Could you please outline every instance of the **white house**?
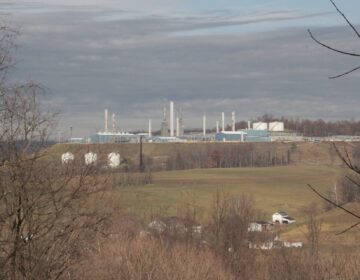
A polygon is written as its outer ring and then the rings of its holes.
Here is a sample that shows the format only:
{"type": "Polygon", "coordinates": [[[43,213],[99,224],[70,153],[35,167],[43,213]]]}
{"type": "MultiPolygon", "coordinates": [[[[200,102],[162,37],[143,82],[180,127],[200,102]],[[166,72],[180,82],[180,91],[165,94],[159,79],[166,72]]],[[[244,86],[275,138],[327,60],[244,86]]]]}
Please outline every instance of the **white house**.
{"type": "Polygon", "coordinates": [[[287,213],[281,211],[274,213],[272,216],[272,220],[274,223],[287,224],[291,224],[295,222],[295,219],[291,217],[287,214],[287,213]]]}

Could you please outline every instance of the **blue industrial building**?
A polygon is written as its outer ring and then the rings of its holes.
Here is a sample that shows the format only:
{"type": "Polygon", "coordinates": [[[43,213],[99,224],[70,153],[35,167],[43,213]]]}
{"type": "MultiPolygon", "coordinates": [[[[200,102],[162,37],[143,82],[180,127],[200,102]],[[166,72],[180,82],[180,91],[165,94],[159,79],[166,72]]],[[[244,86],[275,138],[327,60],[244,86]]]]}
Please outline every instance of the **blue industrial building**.
{"type": "Polygon", "coordinates": [[[246,129],[248,130],[234,131],[235,132],[229,131],[224,131],[220,132],[215,135],[215,141],[222,142],[269,142],[271,141],[270,134],[267,130],[252,130],[246,129]]]}
{"type": "Polygon", "coordinates": [[[140,136],[138,135],[127,133],[113,133],[109,132],[105,133],[100,132],[98,133],[90,136],[90,142],[93,143],[103,144],[104,143],[124,143],[128,142],[132,143],[135,142],[139,142],[140,136]]]}
{"type": "Polygon", "coordinates": [[[215,141],[222,142],[243,142],[245,141],[246,133],[242,131],[237,131],[233,132],[227,131],[223,131],[218,133],[215,135],[215,141]]]}

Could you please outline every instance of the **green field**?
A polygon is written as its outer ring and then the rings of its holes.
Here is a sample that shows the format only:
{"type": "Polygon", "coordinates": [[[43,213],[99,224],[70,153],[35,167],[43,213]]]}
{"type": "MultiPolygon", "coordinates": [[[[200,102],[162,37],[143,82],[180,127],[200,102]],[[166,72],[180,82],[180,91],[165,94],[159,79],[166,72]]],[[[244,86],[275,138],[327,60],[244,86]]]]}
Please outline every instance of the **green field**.
{"type": "MultiPolygon", "coordinates": [[[[323,222],[323,243],[349,245],[356,244],[360,237],[360,231],[356,229],[340,237],[335,234],[357,221],[345,213],[339,210],[324,212],[324,202],[308,188],[306,184],[313,184],[322,194],[327,194],[328,190],[333,187],[337,179],[341,175],[342,169],[338,167],[304,166],[290,167],[235,169],[210,169],[179,171],[153,173],[153,184],[139,187],[119,187],[115,185],[110,195],[109,209],[120,209],[129,213],[135,214],[146,220],[157,215],[182,215],[187,211],[196,211],[197,218],[204,223],[210,211],[214,196],[218,190],[231,195],[251,194],[256,204],[256,208],[265,213],[265,219],[271,220],[271,214],[278,210],[284,210],[296,219],[296,223],[284,229],[282,235],[289,240],[306,241],[304,234],[306,230],[305,222],[307,218],[304,214],[303,208],[315,203],[319,206],[320,212],[318,216],[323,222]]],[[[358,205],[352,204],[347,206],[356,211],[360,210],[358,205]]]]}
{"type": "Polygon", "coordinates": [[[186,205],[195,205],[200,218],[206,218],[215,194],[219,190],[231,195],[248,194],[252,195],[256,203],[256,207],[266,213],[270,220],[272,212],[282,209],[301,221],[301,208],[308,205],[312,202],[323,203],[307,186],[308,182],[317,187],[320,191],[325,192],[331,187],[341,171],[341,168],[312,166],[294,166],[293,167],[230,169],[209,169],[165,172],[153,173],[153,184],[141,187],[116,188],[114,195],[119,199],[120,205],[128,211],[139,214],[146,213],[169,215],[175,215],[186,205]]]}

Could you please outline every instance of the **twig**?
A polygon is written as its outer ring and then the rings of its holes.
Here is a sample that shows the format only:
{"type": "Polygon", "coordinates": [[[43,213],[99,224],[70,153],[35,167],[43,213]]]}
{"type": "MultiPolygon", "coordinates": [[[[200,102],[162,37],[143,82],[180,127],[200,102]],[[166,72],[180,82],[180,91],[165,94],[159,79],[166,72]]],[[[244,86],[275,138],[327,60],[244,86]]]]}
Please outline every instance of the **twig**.
{"type": "Polygon", "coordinates": [[[336,234],[336,235],[340,235],[345,233],[356,227],[360,225],[360,222],[359,222],[355,224],[350,227],[349,227],[346,229],[336,234]]]}
{"type": "Polygon", "coordinates": [[[341,74],[334,76],[329,77],[329,79],[334,79],[342,77],[356,71],[360,69],[360,65],[359,67],[357,67],[353,69],[342,74],[341,74]]]}
{"type": "Polygon", "coordinates": [[[308,33],[309,33],[311,38],[318,44],[328,49],[338,53],[351,56],[360,57],[360,54],[355,53],[347,52],[337,49],[334,48],[328,45],[321,42],[313,36],[313,35],[310,29],[308,29],[308,33]]]}
{"type": "Polygon", "coordinates": [[[347,179],[356,186],[360,188],[360,183],[355,181],[355,180],[348,176],[345,176],[346,180],[347,179]]]}
{"type": "Polygon", "coordinates": [[[327,198],[321,194],[313,187],[309,184],[308,183],[308,187],[315,193],[320,197],[331,204],[353,216],[360,220],[360,216],[356,214],[351,211],[346,209],[340,205],[327,198]]]}
{"type": "Polygon", "coordinates": [[[349,25],[359,38],[360,38],[360,34],[357,30],[351,23],[345,15],[337,6],[333,0],[330,0],[330,1],[336,9],[339,14],[344,18],[348,25],[349,25]]]}

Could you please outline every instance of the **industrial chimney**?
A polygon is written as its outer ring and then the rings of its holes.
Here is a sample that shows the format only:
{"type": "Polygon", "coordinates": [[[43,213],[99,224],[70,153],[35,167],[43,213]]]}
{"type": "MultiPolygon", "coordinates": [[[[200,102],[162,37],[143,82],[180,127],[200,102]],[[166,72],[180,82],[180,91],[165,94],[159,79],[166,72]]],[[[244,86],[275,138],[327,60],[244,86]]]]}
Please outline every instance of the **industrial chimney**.
{"type": "Polygon", "coordinates": [[[225,114],[226,113],[222,112],[222,131],[225,131],[225,114]]]}
{"type": "Polygon", "coordinates": [[[112,131],[115,132],[116,132],[116,115],[114,114],[112,114],[112,131]]]}
{"type": "Polygon", "coordinates": [[[108,109],[105,109],[104,124],[104,128],[106,134],[108,131],[108,109]]]}
{"type": "Polygon", "coordinates": [[[232,131],[235,132],[235,123],[236,125],[235,116],[235,112],[232,112],[232,131]]]}
{"type": "Polygon", "coordinates": [[[180,135],[180,119],[178,116],[176,119],[176,136],[179,137],[180,135]]]}
{"type": "Polygon", "coordinates": [[[172,100],[170,103],[170,137],[174,137],[174,103],[172,100]]]}
{"type": "Polygon", "coordinates": [[[148,136],[151,137],[152,137],[152,121],[153,120],[149,119],[149,126],[148,130],[149,128],[148,132],[148,136]]]}

